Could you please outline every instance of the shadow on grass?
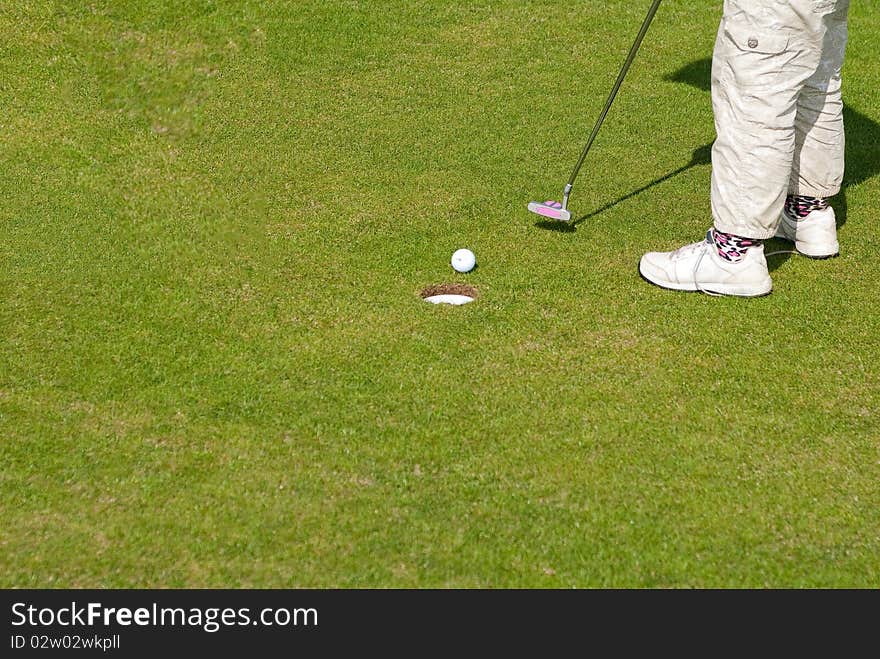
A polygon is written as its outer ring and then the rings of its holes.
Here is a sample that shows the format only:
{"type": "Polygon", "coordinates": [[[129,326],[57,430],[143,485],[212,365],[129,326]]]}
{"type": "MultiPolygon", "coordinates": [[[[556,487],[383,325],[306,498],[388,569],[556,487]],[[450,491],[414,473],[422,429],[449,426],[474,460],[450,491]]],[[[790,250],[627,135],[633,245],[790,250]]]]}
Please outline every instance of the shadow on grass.
{"type": "Polygon", "coordinates": [[[559,232],[560,233],[572,233],[576,231],[575,222],[567,222],[552,220],[540,220],[535,223],[536,227],[546,230],[559,232]]]}
{"type": "MultiPolygon", "coordinates": [[[[846,129],[846,170],[841,191],[833,200],[838,227],[842,227],[847,221],[847,188],[880,174],[880,123],[844,104],[844,121],[846,129]]],[[[696,166],[711,164],[711,143],[696,148],[689,163],[615,200],[568,223],[542,220],[535,223],[538,228],[565,233],[575,232],[577,224],[602,213],[696,166]]],[[[711,57],[692,62],[664,78],[668,81],[688,84],[709,93],[711,89],[711,57]]],[[[768,243],[768,253],[778,252],[769,264],[770,269],[774,270],[790,257],[791,244],[786,241],[775,239],[768,243]]]]}
{"type": "MultiPolygon", "coordinates": [[[[576,225],[598,215],[683,173],[696,166],[711,164],[711,142],[695,149],[692,155],[690,162],[658,178],[643,186],[567,223],[554,221],[540,220],[534,224],[538,228],[567,233],[576,232],[576,225]]],[[[685,67],[671,76],[666,76],[666,80],[677,82],[686,82],[694,85],[704,74],[708,76],[708,72],[701,70],[704,66],[702,60],[685,67]]],[[[707,85],[710,78],[706,77],[707,85]]]]}
{"type": "MultiPolygon", "coordinates": [[[[848,212],[846,188],[856,185],[873,177],[880,173],[880,124],[863,114],[844,104],[844,121],[846,133],[846,148],[845,153],[846,169],[841,191],[833,200],[838,229],[846,223],[848,212]]],[[[685,83],[707,92],[711,92],[711,58],[705,58],[687,65],[667,77],[668,81],[685,83]]],[[[771,271],[776,269],[790,257],[791,243],[774,238],[767,246],[768,253],[779,252],[768,264],[771,271]]]]}
{"type": "Polygon", "coordinates": [[[608,210],[619,204],[632,198],[672,178],[681,174],[695,166],[711,164],[711,143],[695,149],[689,163],[633,191],[614,200],[595,210],[569,222],[546,220],[540,220],[535,223],[536,227],[543,229],[566,233],[576,232],[576,225],[608,210]]]}

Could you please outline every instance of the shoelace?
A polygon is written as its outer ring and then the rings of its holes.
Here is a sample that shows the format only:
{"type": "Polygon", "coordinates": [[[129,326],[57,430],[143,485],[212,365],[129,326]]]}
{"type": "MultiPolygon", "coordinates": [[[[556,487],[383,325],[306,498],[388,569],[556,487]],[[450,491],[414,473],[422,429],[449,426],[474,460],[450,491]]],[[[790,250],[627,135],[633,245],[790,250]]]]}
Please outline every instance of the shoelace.
{"type": "Polygon", "coordinates": [[[688,256],[699,250],[704,249],[704,247],[708,242],[710,245],[714,244],[711,237],[711,228],[707,233],[705,240],[682,246],[674,252],[676,256],[688,256]]]}
{"type": "Polygon", "coordinates": [[[697,278],[697,272],[709,249],[716,249],[712,235],[712,229],[708,229],[705,240],[685,247],[689,248],[689,252],[693,252],[699,249],[702,251],[693,269],[693,277],[695,286],[698,291],[710,296],[721,296],[721,294],[702,288],[697,278]],[[707,245],[709,246],[707,250],[707,245]]]}
{"type": "MultiPolygon", "coordinates": [[[[692,272],[694,284],[698,291],[710,296],[719,297],[723,296],[723,294],[708,290],[702,287],[697,278],[697,272],[702,261],[708,252],[705,246],[708,244],[710,249],[714,249],[715,245],[712,236],[712,228],[707,231],[706,240],[684,246],[675,251],[685,255],[689,255],[700,249],[702,253],[696,263],[692,272]]],[[[796,250],[780,250],[764,254],[767,257],[782,254],[797,254],[796,250]]]]}

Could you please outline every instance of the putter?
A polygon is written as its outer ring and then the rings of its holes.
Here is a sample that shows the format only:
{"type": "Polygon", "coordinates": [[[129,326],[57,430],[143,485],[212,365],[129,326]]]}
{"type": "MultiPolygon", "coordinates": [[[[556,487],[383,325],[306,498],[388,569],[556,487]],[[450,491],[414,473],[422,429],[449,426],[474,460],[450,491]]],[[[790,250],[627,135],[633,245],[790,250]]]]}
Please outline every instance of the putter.
{"type": "Polygon", "coordinates": [[[562,202],[551,200],[541,202],[533,201],[528,204],[529,211],[551,219],[567,222],[571,220],[571,214],[568,208],[568,201],[575,180],[615,98],[630,67],[635,58],[644,37],[659,7],[661,0],[654,0],[637,36],[619,73],[617,79],[601,113],[564,189],[562,202]]]}

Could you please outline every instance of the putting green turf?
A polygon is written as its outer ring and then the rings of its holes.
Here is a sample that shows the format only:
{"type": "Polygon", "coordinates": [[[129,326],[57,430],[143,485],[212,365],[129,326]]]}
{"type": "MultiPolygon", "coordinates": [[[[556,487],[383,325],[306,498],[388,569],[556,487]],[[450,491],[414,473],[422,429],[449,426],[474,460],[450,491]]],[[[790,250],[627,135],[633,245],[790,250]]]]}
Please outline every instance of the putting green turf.
{"type": "MultiPolygon", "coordinates": [[[[714,138],[707,72],[721,3],[679,0],[663,4],[581,173],[571,198],[575,230],[563,231],[526,212],[527,201],[559,197],[650,3],[434,0],[251,2],[57,2],[23,0],[0,7],[0,150],[0,462],[0,587],[876,587],[880,582],[880,390],[878,311],[880,196],[880,6],[854,2],[844,91],[848,135],[846,188],[833,202],[839,215],[842,256],[822,262],[782,253],[770,257],[774,293],[755,301],[671,293],[643,283],[635,268],[642,253],[698,240],[709,226],[709,146],[714,138]],[[418,293],[441,282],[469,284],[480,291],[476,302],[459,307],[426,304],[418,293]],[[474,250],[479,266],[467,275],[453,272],[448,259],[459,246],[474,250]]],[[[790,249],[771,240],[768,252],[790,249]]]]}

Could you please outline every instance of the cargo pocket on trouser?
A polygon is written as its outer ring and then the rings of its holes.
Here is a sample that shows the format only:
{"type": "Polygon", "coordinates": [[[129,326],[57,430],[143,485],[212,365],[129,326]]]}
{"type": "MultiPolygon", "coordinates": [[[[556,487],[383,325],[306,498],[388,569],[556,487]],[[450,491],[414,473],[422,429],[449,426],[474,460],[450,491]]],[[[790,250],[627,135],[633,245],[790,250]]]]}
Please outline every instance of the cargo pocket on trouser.
{"type": "Polygon", "coordinates": [[[725,21],[722,30],[722,36],[726,41],[726,50],[727,68],[726,73],[731,79],[727,81],[739,88],[750,88],[773,87],[784,74],[785,58],[780,56],[788,48],[789,40],[787,35],[769,32],[746,25],[725,21]]]}

